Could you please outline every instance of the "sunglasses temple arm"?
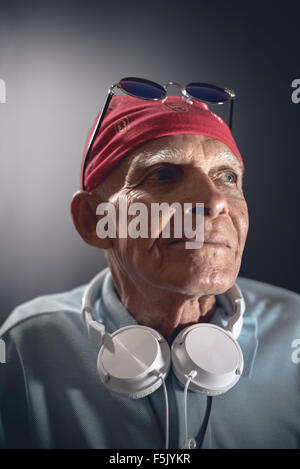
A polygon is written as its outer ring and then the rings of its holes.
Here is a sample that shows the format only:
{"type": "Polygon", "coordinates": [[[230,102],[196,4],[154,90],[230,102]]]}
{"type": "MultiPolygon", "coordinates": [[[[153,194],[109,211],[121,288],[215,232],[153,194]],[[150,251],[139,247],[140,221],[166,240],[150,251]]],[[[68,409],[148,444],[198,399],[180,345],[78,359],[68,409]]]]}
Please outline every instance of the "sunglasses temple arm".
{"type": "Polygon", "coordinates": [[[109,105],[112,98],[114,94],[113,93],[111,89],[110,89],[105,103],[100,116],[96,125],[93,133],[90,139],[84,162],[82,173],[82,189],[85,190],[84,180],[86,167],[91,149],[98,134],[103,121],[109,105]]]}
{"type": "Polygon", "coordinates": [[[232,132],[233,113],[234,100],[232,99],[230,100],[229,109],[229,127],[232,132]]]}

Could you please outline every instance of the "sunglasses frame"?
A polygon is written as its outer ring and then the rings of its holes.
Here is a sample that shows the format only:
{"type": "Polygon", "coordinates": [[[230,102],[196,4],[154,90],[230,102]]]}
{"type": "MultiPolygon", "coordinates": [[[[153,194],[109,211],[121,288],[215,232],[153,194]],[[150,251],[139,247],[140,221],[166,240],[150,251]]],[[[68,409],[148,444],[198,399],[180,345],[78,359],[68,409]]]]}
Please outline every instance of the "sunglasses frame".
{"type": "Polygon", "coordinates": [[[229,127],[232,132],[233,108],[234,100],[236,96],[233,90],[226,88],[222,88],[218,86],[205,83],[195,82],[187,84],[184,88],[176,82],[171,81],[162,86],[152,81],[146,79],[135,77],[127,77],[122,79],[117,83],[113,85],[109,88],[107,98],[90,139],[87,150],[86,152],[82,169],[82,189],[85,190],[84,179],[89,155],[94,142],[99,132],[102,123],[106,114],[109,105],[112,98],[115,94],[113,90],[117,88],[127,95],[141,99],[155,101],[160,101],[164,102],[168,98],[167,88],[171,85],[179,87],[183,97],[189,104],[193,104],[192,99],[212,105],[219,105],[224,104],[229,101],[229,127]],[[134,81],[150,85],[159,89],[165,93],[165,96],[161,98],[149,98],[138,96],[129,92],[122,87],[121,82],[124,80],[134,81]],[[216,102],[212,102],[194,97],[185,90],[191,85],[196,86],[204,87],[225,93],[227,94],[228,98],[226,101],[216,102]]]}

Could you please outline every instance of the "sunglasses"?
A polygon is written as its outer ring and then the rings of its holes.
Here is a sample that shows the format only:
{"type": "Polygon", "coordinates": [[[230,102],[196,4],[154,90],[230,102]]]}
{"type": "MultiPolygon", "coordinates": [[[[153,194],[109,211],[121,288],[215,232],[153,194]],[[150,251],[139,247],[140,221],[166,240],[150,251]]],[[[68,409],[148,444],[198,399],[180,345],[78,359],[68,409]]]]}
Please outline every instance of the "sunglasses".
{"type": "Polygon", "coordinates": [[[190,83],[183,88],[180,84],[172,81],[163,86],[152,81],[146,79],[134,77],[128,77],[122,79],[108,90],[108,96],[89,142],[88,147],[84,159],[82,174],[82,188],[85,190],[84,180],[85,172],[90,152],[94,142],[98,134],[111,100],[114,95],[114,89],[117,88],[126,94],[140,99],[156,101],[163,101],[167,99],[167,90],[168,86],[173,85],[177,86],[181,90],[182,96],[188,103],[192,104],[193,99],[212,105],[220,105],[229,102],[229,107],[228,116],[230,130],[232,130],[233,106],[235,95],[234,91],[227,88],[223,88],[209,84],[196,82],[190,83]]]}

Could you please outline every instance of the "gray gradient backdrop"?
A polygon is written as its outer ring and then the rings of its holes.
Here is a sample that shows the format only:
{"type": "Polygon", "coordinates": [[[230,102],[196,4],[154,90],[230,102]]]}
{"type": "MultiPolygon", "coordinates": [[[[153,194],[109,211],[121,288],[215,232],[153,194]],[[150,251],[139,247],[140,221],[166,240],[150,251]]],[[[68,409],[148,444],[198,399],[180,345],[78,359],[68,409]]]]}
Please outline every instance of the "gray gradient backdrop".
{"type": "Polygon", "coordinates": [[[251,225],[240,274],[299,292],[298,244],[299,236],[299,138],[300,106],[291,102],[291,81],[300,76],[299,29],[300,25],[299,2],[211,2],[117,1],[48,2],[31,0],[24,2],[11,1],[9,5],[0,2],[0,78],[5,80],[7,88],[7,104],[0,104],[1,202],[1,301],[0,322],[18,304],[39,295],[64,291],[86,282],[105,264],[103,253],[84,244],[73,227],[69,212],[71,196],[79,188],[79,175],[83,147],[89,129],[103,103],[109,86],[124,76],[133,75],[144,77],[163,83],[169,79],[185,83],[198,80],[231,87],[237,92],[234,125],[234,133],[246,165],[245,193],[248,201],[251,225]]]}

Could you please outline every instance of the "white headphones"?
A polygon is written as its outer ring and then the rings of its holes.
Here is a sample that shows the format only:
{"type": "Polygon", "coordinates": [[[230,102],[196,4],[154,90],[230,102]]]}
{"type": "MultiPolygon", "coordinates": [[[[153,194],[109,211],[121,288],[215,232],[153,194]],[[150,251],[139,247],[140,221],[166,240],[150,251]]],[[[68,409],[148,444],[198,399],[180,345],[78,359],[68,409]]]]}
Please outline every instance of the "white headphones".
{"type": "Polygon", "coordinates": [[[96,301],[99,297],[104,278],[110,269],[106,268],[93,278],[85,290],[82,301],[82,314],[90,337],[100,349],[97,361],[97,367],[101,380],[108,389],[122,396],[132,398],[142,398],[154,392],[163,384],[172,364],[173,370],[180,383],[185,386],[188,380],[188,385],[192,391],[212,396],[224,393],[234,386],[238,381],[243,370],[243,355],[237,340],[242,328],[245,305],[243,296],[239,288],[236,284],[224,294],[217,295],[228,316],[228,322],[224,328],[210,323],[200,323],[183,329],[174,340],[171,349],[163,336],[152,328],[140,325],[124,327],[110,334],[105,331],[105,326],[93,318],[93,309],[96,301]]]}

